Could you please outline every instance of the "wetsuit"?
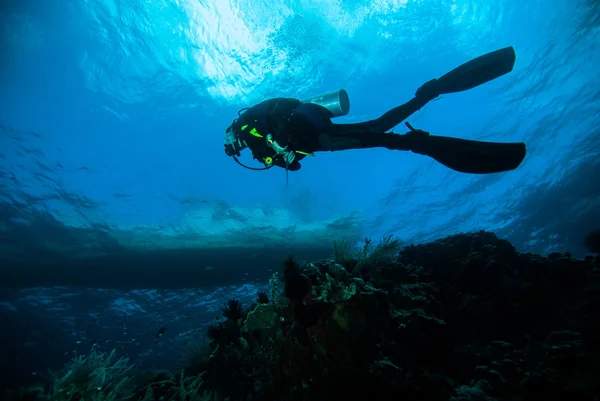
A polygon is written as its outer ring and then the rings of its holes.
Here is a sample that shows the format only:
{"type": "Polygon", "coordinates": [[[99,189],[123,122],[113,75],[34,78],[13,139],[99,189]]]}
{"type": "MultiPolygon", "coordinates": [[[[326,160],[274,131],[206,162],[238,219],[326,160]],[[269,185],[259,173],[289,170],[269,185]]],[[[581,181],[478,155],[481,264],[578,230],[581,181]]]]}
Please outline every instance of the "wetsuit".
{"type": "Polygon", "coordinates": [[[264,101],[246,110],[231,127],[238,133],[239,137],[253,153],[253,157],[266,165],[271,164],[294,171],[299,170],[301,166],[299,162],[308,154],[316,152],[381,147],[396,150],[412,150],[411,145],[415,144],[419,134],[424,131],[412,132],[406,135],[398,135],[391,133],[386,133],[422,107],[438,95],[418,96],[408,102],[389,111],[377,119],[360,123],[346,124],[336,124],[331,121],[332,115],[330,111],[320,105],[309,103],[301,103],[298,99],[288,98],[275,98],[264,101]],[[286,166],[286,163],[269,144],[265,137],[269,132],[276,143],[296,153],[295,160],[286,166]]]}
{"type": "Polygon", "coordinates": [[[430,80],[418,89],[414,98],[406,103],[387,112],[375,120],[349,124],[336,124],[331,121],[332,113],[326,108],[316,104],[304,103],[292,98],[275,98],[264,101],[248,109],[239,116],[226,131],[225,152],[239,163],[236,157],[246,147],[250,148],[254,157],[268,167],[277,166],[294,171],[301,169],[300,160],[315,152],[381,147],[396,150],[410,151],[427,156],[456,171],[475,174],[495,173],[516,169],[525,158],[526,148],[523,142],[508,143],[486,142],[431,135],[425,131],[415,130],[407,124],[411,131],[403,135],[387,132],[441,94],[455,93],[470,89],[488,82],[512,71],[516,58],[514,48],[507,47],[480,56],[461,65],[437,79],[430,80]]]}

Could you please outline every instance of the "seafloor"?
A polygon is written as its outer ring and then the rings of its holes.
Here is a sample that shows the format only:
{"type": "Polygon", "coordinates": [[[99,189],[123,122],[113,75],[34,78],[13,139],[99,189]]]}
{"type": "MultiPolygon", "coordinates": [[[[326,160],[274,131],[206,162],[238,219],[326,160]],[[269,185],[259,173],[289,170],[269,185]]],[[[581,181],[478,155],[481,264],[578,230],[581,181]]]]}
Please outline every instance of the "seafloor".
{"type": "Polygon", "coordinates": [[[138,371],[119,355],[94,352],[76,359],[44,383],[9,394],[13,400],[248,400],[279,401],[322,400],[600,400],[600,260],[597,255],[577,260],[567,253],[542,256],[517,252],[510,243],[484,231],[457,235],[426,244],[404,247],[394,238],[386,237],[378,245],[366,240],[363,248],[355,250],[345,243],[336,243],[334,259],[318,261],[300,266],[291,257],[283,262],[283,270],[271,279],[271,292],[258,294],[256,302],[245,309],[234,299],[224,305],[223,317],[208,329],[207,340],[198,340],[188,351],[184,371],[138,371]]]}

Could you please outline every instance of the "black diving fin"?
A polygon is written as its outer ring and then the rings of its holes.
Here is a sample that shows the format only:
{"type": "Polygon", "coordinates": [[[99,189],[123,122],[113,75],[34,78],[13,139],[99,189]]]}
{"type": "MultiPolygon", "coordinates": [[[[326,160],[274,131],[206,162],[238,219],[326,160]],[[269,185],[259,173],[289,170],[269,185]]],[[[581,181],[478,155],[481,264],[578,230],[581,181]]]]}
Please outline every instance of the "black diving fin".
{"type": "Polygon", "coordinates": [[[417,97],[422,96],[428,96],[433,98],[443,94],[453,93],[468,90],[498,78],[512,71],[516,61],[516,55],[514,47],[510,46],[485,54],[467,62],[452,70],[441,77],[430,81],[419,88],[416,93],[417,97]]]}
{"type": "MultiPolygon", "coordinates": [[[[416,153],[428,156],[449,168],[459,172],[475,174],[485,174],[502,172],[516,169],[522,162],[526,155],[526,146],[523,142],[509,143],[486,142],[430,135],[422,130],[417,133],[410,133],[406,135],[418,135],[410,146],[410,150],[416,153]]],[[[415,131],[408,123],[407,124],[411,130],[415,131]]]]}

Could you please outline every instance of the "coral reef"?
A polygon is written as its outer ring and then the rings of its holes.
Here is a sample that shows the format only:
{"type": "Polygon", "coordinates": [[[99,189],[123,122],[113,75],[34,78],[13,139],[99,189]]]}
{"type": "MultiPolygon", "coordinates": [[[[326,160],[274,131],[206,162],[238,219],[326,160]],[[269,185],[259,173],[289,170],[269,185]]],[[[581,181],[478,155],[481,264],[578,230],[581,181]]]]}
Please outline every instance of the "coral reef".
{"type": "MultiPolygon", "coordinates": [[[[88,367],[87,381],[77,379],[82,392],[98,385],[133,399],[156,400],[184,400],[201,399],[285,401],[356,399],[393,400],[597,400],[600,393],[600,263],[598,256],[575,260],[568,253],[543,256],[518,253],[511,244],[486,231],[447,237],[431,243],[402,247],[397,239],[386,237],[376,247],[367,239],[363,248],[356,253],[346,244],[336,242],[334,260],[323,260],[300,266],[291,257],[284,262],[283,274],[272,276],[270,297],[264,292],[245,311],[237,301],[231,300],[223,310],[226,319],[208,328],[209,343],[200,348],[202,357],[188,358],[191,365],[179,376],[165,372],[143,377],[139,373],[124,379],[125,367],[110,356],[119,381],[88,367]]],[[[39,392],[41,399],[121,399],[115,398],[43,398],[45,392],[39,392]]],[[[65,386],[64,377],[53,386],[65,386]]]]}
{"type": "Polygon", "coordinates": [[[131,366],[126,358],[117,358],[114,350],[109,354],[100,353],[93,350],[88,356],[76,356],[66,365],[64,370],[60,372],[51,372],[50,384],[46,388],[40,386],[22,390],[17,398],[59,401],[71,401],[88,399],[102,401],[115,401],[129,399],[135,393],[135,388],[132,383],[130,374],[131,366]]]}

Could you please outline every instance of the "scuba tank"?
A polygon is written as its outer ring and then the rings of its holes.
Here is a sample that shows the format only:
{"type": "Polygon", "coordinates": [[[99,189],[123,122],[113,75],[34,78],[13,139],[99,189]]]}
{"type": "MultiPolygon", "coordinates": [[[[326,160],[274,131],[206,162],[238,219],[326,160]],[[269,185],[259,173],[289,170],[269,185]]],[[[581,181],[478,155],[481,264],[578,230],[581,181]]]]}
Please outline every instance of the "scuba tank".
{"type": "Polygon", "coordinates": [[[350,110],[350,105],[348,93],[343,89],[336,90],[299,100],[303,103],[312,103],[317,104],[327,109],[332,115],[332,117],[338,117],[347,115],[350,110]]]}

